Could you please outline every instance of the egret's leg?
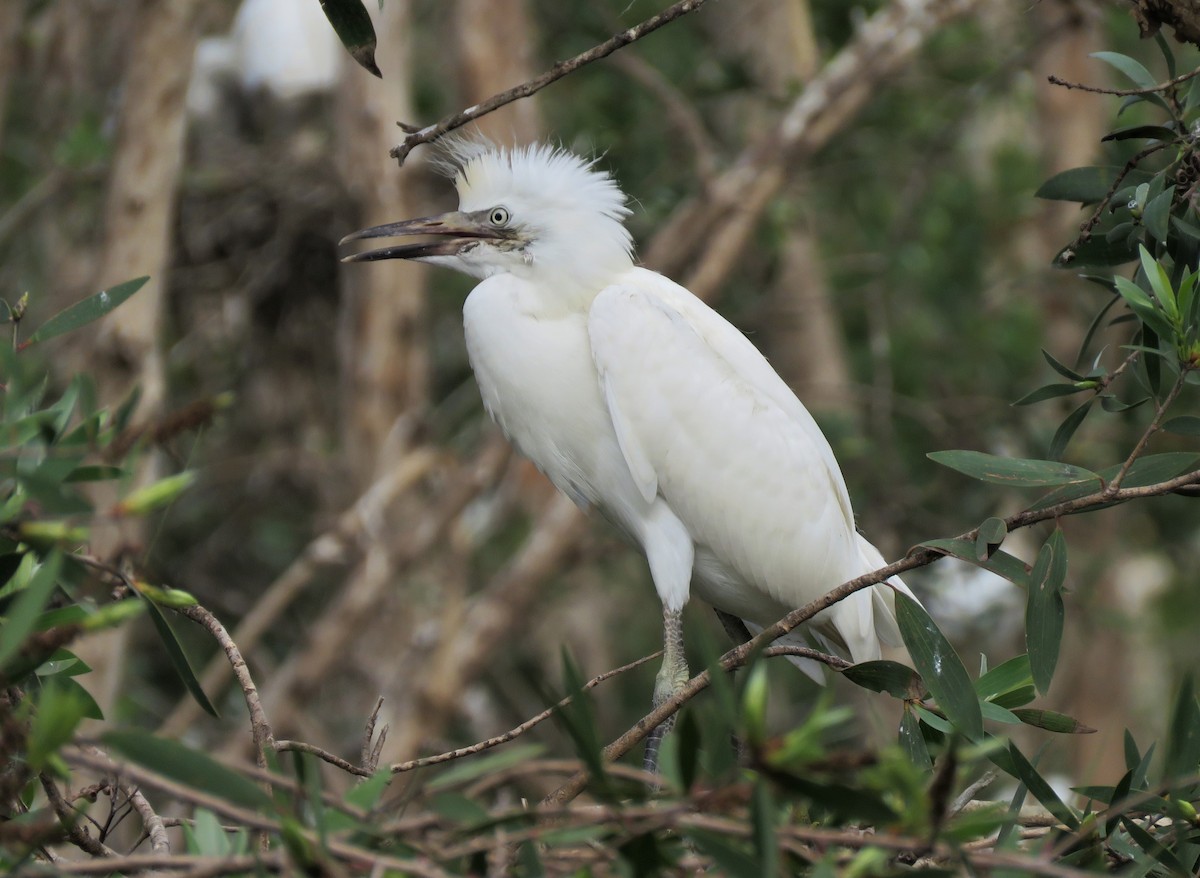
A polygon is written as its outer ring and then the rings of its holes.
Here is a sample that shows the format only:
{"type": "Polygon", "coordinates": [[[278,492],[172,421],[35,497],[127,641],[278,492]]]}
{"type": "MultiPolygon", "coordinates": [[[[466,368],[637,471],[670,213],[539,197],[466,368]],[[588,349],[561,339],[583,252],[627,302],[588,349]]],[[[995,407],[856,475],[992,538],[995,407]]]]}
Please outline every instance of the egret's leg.
{"type": "MultiPolygon", "coordinates": [[[[662,665],[656,677],[653,702],[655,709],[669,700],[684,686],[690,675],[684,652],[682,620],[682,611],[664,609],[664,656],[662,665]]],[[[646,739],[643,766],[649,772],[658,773],[658,756],[661,743],[674,724],[674,715],[651,731],[646,739]]]]}

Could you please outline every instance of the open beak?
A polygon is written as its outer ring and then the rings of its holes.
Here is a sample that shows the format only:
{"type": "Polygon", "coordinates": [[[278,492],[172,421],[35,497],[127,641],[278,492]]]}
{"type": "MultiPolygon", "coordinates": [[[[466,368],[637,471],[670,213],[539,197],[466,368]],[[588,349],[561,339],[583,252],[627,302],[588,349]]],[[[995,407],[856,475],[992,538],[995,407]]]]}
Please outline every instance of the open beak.
{"type": "Polygon", "coordinates": [[[404,244],[343,256],[341,262],[359,262],[392,259],[419,259],[429,257],[454,256],[481,239],[500,239],[508,236],[504,230],[494,228],[481,222],[470,215],[456,211],[433,216],[419,218],[373,227],[352,233],[341,240],[340,245],[362,239],[421,235],[436,236],[436,241],[404,244]]]}

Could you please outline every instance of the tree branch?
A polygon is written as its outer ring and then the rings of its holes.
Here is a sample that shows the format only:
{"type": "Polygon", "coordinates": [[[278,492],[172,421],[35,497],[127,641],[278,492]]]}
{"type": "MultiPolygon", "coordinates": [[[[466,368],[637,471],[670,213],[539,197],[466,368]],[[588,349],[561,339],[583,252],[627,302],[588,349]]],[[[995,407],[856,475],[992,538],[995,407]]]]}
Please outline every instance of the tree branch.
{"type": "Polygon", "coordinates": [[[587,64],[605,57],[688,13],[698,10],[707,0],[681,0],[669,8],[631,28],[616,34],[608,40],[572,58],[557,62],[551,69],[533,79],[444,118],[435,124],[414,130],[414,126],[400,125],[409,133],[402,143],[393,148],[389,153],[401,166],[416,146],[434,141],[447,133],[471,122],[509,103],[529,96],[587,64]]]}

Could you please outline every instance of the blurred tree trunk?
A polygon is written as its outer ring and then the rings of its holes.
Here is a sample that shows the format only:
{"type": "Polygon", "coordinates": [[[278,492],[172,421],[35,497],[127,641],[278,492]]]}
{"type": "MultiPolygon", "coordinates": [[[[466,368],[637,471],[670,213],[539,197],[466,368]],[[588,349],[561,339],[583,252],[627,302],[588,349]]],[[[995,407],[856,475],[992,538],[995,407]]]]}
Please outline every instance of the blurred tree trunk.
{"type": "MultiPolygon", "coordinates": [[[[770,290],[767,345],[774,367],[815,412],[853,413],[846,391],[851,382],[844,337],[824,275],[812,229],[803,217],[787,231],[779,249],[778,264],[770,290]]],[[[746,109],[747,118],[741,120],[746,131],[757,131],[769,125],[772,109],[817,72],[821,63],[808,0],[749,0],[739,5],[716,4],[710,14],[711,31],[726,52],[740,58],[756,77],[762,99],[746,109]]],[[[782,195],[794,204],[804,204],[804,183],[794,180],[782,195]]]]}
{"type": "Polygon", "coordinates": [[[0,154],[3,150],[5,123],[11,82],[16,66],[17,46],[23,23],[23,6],[15,2],[0,3],[0,154]]]}
{"type": "MultiPolygon", "coordinates": [[[[103,253],[99,280],[105,287],[145,274],[151,279],[135,296],[103,321],[89,360],[103,404],[115,405],[137,386],[142,394],[134,418],[145,423],[162,412],[166,390],[161,338],[178,178],[183,161],[185,125],[184,100],[197,36],[194,19],[200,0],[176,0],[170,3],[142,0],[136,18],[138,26],[131,43],[124,78],[116,141],[108,188],[103,253]]],[[[123,651],[119,643],[131,630],[126,626],[86,641],[86,660],[96,671],[97,688],[92,691],[107,713],[117,697],[123,651]]],[[[115,559],[129,548],[140,547],[145,535],[142,521],[130,520],[93,529],[92,553],[103,559],[115,559]]],[[[153,453],[144,457],[134,484],[153,482],[158,470],[153,453]]],[[[99,490],[97,507],[102,510],[114,498],[99,490]]]]}
{"type": "MultiPolygon", "coordinates": [[[[405,260],[366,264],[341,273],[343,312],[340,340],[344,388],[343,442],[356,484],[365,485],[376,471],[381,451],[399,416],[406,412],[423,412],[428,402],[429,359],[426,325],[427,266],[405,260]]],[[[395,122],[413,118],[411,53],[412,5],[408,0],[391,0],[375,15],[383,80],[374,78],[347,59],[338,103],[337,156],[340,172],[355,202],[360,206],[359,224],[365,227],[415,216],[414,184],[421,162],[417,155],[401,174],[387,153],[400,134],[395,122]]]]}
{"type": "MultiPolygon", "coordinates": [[[[534,75],[533,54],[537,41],[533,22],[530,18],[526,0],[458,0],[454,7],[453,30],[460,89],[460,101],[463,106],[472,105],[529,79],[534,75]]],[[[536,96],[512,103],[480,120],[477,127],[486,136],[499,142],[530,143],[541,135],[540,104],[536,96]]]]}

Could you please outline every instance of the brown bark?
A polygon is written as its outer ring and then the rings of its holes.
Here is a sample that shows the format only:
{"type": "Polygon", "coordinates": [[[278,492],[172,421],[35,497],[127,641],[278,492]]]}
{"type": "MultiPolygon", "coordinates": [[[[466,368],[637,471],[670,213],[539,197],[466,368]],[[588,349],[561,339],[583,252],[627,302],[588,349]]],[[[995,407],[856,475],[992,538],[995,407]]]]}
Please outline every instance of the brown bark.
{"type": "Polygon", "coordinates": [[[1131,0],[1134,16],[1139,25],[1143,38],[1152,36],[1165,24],[1173,29],[1175,38],[1181,42],[1188,42],[1200,47],[1200,0],[1131,0]]]}
{"type": "MultiPolygon", "coordinates": [[[[534,26],[528,12],[526,0],[459,0],[454,7],[453,32],[457,41],[456,56],[460,85],[460,104],[470,105],[531,78],[533,74],[533,53],[536,42],[534,26]]],[[[538,100],[535,96],[508,105],[480,120],[476,127],[486,136],[499,142],[529,143],[539,137],[542,127],[538,100]]]]}
{"type": "MultiPolygon", "coordinates": [[[[179,61],[191,58],[197,37],[193,20],[200,0],[179,0],[171,3],[143,0],[137,17],[138,27],[130,48],[105,214],[105,241],[99,280],[105,287],[145,274],[151,279],[135,296],[103,320],[91,361],[102,402],[113,405],[139,386],[141,395],[135,418],[150,419],[162,410],[166,389],[161,340],[177,185],[183,160],[185,127],[184,100],[191,65],[179,61]]],[[[106,712],[117,699],[126,627],[86,640],[81,651],[96,673],[95,697],[106,712]]],[[[92,553],[106,559],[142,543],[144,529],[140,521],[130,520],[93,529],[92,553]]],[[[158,472],[153,456],[146,456],[134,480],[137,485],[153,481],[158,472]]],[[[104,509],[115,498],[110,491],[97,491],[97,508],[104,509]]]]}
{"type": "MultiPolygon", "coordinates": [[[[345,390],[343,442],[358,485],[366,485],[376,469],[378,456],[398,417],[404,412],[424,410],[428,397],[429,360],[425,325],[427,266],[403,260],[362,265],[341,273],[344,299],[340,342],[345,390]]],[[[411,3],[407,0],[390,0],[375,18],[380,50],[377,57],[385,78],[378,80],[347,59],[339,103],[337,158],[343,179],[361,209],[360,226],[376,225],[416,215],[414,185],[419,165],[400,175],[387,154],[396,132],[395,120],[413,118],[411,99],[411,3]]]]}
{"type": "MultiPolygon", "coordinates": [[[[813,232],[802,216],[787,232],[779,253],[779,263],[770,290],[767,350],[775,368],[813,410],[849,414],[854,410],[845,391],[851,382],[844,337],[824,274],[813,232]]],[[[714,37],[728,51],[741,58],[755,75],[761,94],[773,101],[784,99],[791,89],[813,77],[820,65],[820,57],[807,0],[751,0],[739,6],[716,4],[709,19],[714,37]]],[[[749,131],[760,130],[768,125],[770,109],[768,103],[738,100],[739,112],[748,114],[744,121],[749,131]]],[[[804,203],[803,185],[794,181],[781,195],[794,203],[804,203]]],[[[738,222],[752,228],[757,219],[748,215],[738,222]]],[[[715,286],[715,279],[702,278],[704,287],[715,286]]]]}

